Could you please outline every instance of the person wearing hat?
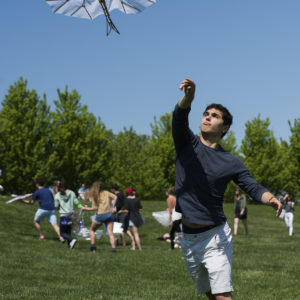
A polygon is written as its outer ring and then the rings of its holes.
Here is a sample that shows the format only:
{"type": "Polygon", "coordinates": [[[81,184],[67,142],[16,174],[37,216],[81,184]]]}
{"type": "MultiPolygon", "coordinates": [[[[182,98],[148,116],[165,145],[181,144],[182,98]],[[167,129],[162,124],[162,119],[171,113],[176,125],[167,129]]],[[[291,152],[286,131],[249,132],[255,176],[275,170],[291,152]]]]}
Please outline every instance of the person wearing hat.
{"type": "MultiPolygon", "coordinates": [[[[130,188],[126,190],[126,199],[125,206],[129,213],[129,225],[132,231],[134,238],[136,244],[139,250],[142,250],[139,234],[138,228],[144,223],[142,216],[140,215],[140,211],[141,211],[143,207],[142,206],[139,199],[134,195],[134,190],[130,188]]],[[[131,250],[135,250],[135,245],[134,243],[131,249],[131,250]]]]}
{"type": "Polygon", "coordinates": [[[117,196],[116,204],[117,220],[118,222],[122,223],[123,231],[121,235],[122,243],[123,246],[126,246],[125,233],[130,237],[131,241],[132,248],[136,249],[135,248],[135,245],[134,238],[130,230],[129,229],[129,213],[126,207],[126,203],[124,194],[121,192],[119,186],[116,184],[112,184],[110,190],[111,192],[117,196]]]}

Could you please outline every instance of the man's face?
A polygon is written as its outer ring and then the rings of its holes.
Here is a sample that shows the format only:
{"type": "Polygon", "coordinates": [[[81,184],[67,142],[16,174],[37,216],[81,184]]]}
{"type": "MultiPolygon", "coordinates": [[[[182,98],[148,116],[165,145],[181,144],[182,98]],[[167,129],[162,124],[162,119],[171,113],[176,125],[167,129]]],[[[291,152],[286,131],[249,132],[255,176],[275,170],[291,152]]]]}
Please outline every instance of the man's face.
{"type": "Polygon", "coordinates": [[[220,137],[228,130],[228,126],[224,125],[224,121],[222,117],[222,112],[214,108],[211,108],[204,112],[201,123],[201,132],[204,133],[208,134],[219,135],[220,137]]]}

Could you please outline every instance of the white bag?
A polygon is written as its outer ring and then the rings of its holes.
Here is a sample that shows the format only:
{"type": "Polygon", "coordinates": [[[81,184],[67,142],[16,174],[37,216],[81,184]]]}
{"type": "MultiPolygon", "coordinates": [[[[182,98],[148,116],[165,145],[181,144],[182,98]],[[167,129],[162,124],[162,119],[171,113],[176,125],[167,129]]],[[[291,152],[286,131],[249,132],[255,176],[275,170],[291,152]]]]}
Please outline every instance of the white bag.
{"type": "MultiPolygon", "coordinates": [[[[74,232],[77,238],[77,239],[82,240],[90,240],[90,233],[88,228],[84,227],[83,228],[82,227],[78,233],[74,232]]],[[[96,239],[100,239],[103,233],[103,230],[98,230],[95,232],[96,238],[96,239]]]]}
{"type": "Polygon", "coordinates": [[[118,222],[113,222],[113,233],[115,234],[119,234],[123,233],[123,224],[118,222]]]}

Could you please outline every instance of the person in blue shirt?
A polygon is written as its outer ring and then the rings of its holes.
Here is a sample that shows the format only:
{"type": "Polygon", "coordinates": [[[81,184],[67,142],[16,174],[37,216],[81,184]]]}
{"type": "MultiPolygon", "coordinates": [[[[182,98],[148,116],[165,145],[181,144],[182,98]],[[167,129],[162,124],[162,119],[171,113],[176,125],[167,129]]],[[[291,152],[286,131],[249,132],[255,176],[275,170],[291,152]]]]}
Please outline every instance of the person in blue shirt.
{"type": "Polygon", "coordinates": [[[34,222],[35,226],[38,231],[39,235],[39,239],[42,240],[46,237],[43,235],[40,223],[47,217],[49,222],[58,236],[61,242],[64,242],[64,238],[60,236],[60,232],[57,223],[56,210],[54,204],[53,194],[49,189],[44,187],[44,181],[41,179],[36,179],[36,185],[37,189],[32,196],[32,200],[21,200],[26,204],[34,204],[38,200],[40,207],[37,211],[34,218],[34,222]]]}
{"type": "Polygon", "coordinates": [[[84,182],[78,190],[78,194],[79,196],[82,200],[86,200],[86,195],[88,191],[88,188],[87,188],[85,183],[84,182]]]}
{"type": "Polygon", "coordinates": [[[279,216],[282,205],[278,199],[265,188],[256,182],[251,176],[241,160],[226,151],[220,146],[219,142],[229,129],[232,122],[232,117],[229,111],[220,104],[210,104],[204,111],[201,123],[201,136],[195,135],[189,128],[188,116],[195,93],[195,83],[189,79],[184,79],[179,88],[184,91],[184,95],[174,109],[172,123],[172,131],[175,148],[175,173],[176,211],[182,214],[182,221],[183,237],[181,243],[187,268],[189,273],[195,282],[199,293],[205,293],[209,299],[221,300],[232,299],[232,234],[223,211],[223,205],[224,193],[228,184],[232,180],[243,190],[256,200],[274,207],[276,211],[276,216],[279,216]]]}

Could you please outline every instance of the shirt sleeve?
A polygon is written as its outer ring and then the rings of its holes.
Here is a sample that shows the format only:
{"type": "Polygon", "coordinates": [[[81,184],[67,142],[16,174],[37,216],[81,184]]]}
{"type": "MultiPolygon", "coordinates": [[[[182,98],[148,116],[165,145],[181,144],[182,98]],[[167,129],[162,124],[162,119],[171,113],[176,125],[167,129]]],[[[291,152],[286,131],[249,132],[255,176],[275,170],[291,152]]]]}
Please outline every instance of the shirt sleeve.
{"type": "Polygon", "coordinates": [[[266,188],[261,185],[256,181],[254,179],[250,174],[248,170],[244,164],[238,159],[237,168],[237,172],[233,180],[240,188],[248,194],[255,200],[258,202],[261,202],[262,195],[266,192],[270,192],[266,188]]]}
{"type": "Polygon", "coordinates": [[[241,209],[245,209],[246,207],[246,196],[244,195],[242,195],[241,198],[240,202],[241,200],[241,209]]]}
{"type": "Polygon", "coordinates": [[[111,201],[115,199],[116,195],[110,192],[108,192],[108,196],[111,201]]]}
{"type": "Polygon", "coordinates": [[[185,109],[180,108],[178,104],[177,104],[173,112],[172,125],[172,133],[176,152],[178,153],[185,145],[186,144],[195,138],[195,137],[192,131],[190,130],[189,125],[188,116],[190,112],[191,108],[185,109]]]}
{"type": "Polygon", "coordinates": [[[81,203],[77,200],[79,199],[77,198],[75,193],[73,191],[72,196],[74,200],[74,204],[77,205],[81,203]]]}
{"type": "Polygon", "coordinates": [[[37,191],[35,191],[32,196],[32,198],[34,201],[34,202],[38,200],[37,193],[37,191]]]}

